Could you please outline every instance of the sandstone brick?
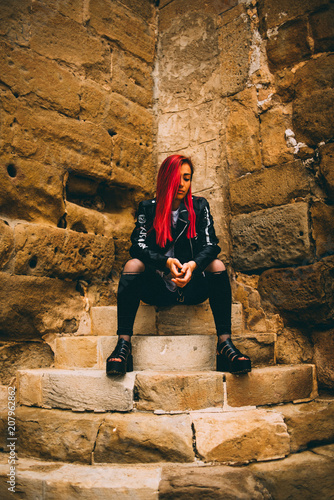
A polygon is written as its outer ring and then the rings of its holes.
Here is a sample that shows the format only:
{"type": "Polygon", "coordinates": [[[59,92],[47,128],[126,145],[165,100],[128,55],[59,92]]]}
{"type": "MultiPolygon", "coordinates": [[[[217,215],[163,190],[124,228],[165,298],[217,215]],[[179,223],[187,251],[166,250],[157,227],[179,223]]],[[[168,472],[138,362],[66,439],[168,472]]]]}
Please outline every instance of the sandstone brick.
{"type": "Polygon", "coordinates": [[[96,83],[89,80],[85,80],[81,82],[80,93],[80,120],[91,121],[95,123],[100,124],[109,108],[110,98],[107,91],[102,88],[96,83]]]}
{"type": "Polygon", "coordinates": [[[75,279],[81,278],[88,279],[94,277],[106,278],[111,273],[114,257],[114,245],[113,238],[96,235],[85,234],[64,229],[54,228],[33,224],[17,224],[14,231],[15,247],[14,270],[15,274],[24,274],[36,276],[44,276],[75,279]]]}
{"type": "Polygon", "coordinates": [[[24,276],[12,276],[6,273],[0,273],[1,286],[0,291],[0,331],[3,338],[21,339],[35,339],[48,333],[57,332],[72,332],[77,330],[80,319],[83,315],[83,309],[84,305],[80,293],[76,291],[76,284],[71,282],[48,278],[24,276]]]}
{"type": "Polygon", "coordinates": [[[110,49],[107,43],[102,40],[92,36],[85,27],[71,19],[65,17],[48,6],[35,2],[31,10],[31,15],[28,19],[31,23],[31,35],[30,46],[32,50],[48,58],[61,60],[69,64],[73,64],[84,69],[86,76],[94,76],[94,71],[100,73],[106,77],[110,77],[110,49]]]}
{"type": "Polygon", "coordinates": [[[273,304],[287,320],[297,324],[305,323],[308,328],[315,325],[331,325],[333,321],[333,313],[334,309],[333,300],[333,271],[334,257],[324,257],[321,261],[311,265],[293,268],[277,269],[268,270],[261,274],[259,284],[259,291],[264,302],[273,304]]]}
{"type": "Polygon", "coordinates": [[[154,415],[145,413],[119,414],[115,413],[106,416],[97,437],[94,458],[95,462],[113,463],[140,463],[163,462],[193,462],[195,458],[192,443],[191,421],[189,415],[154,415]]]}
{"type": "Polygon", "coordinates": [[[236,376],[226,372],[227,394],[227,404],[233,407],[240,406],[255,405],[260,406],[313,398],[317,395],[316,386],[314,379],[314,366],[309,364],[304,364],[300,365],[279,365],[275,367],[270,367],[256,368],[246,375],[236,376]]]}
{"type": "Polygon", "coordinates": [[[312,402],[296,405],[290,404],[277,407],[273,409],[281,413],[287,426],[290,437],[291,452],[295,453],[308,448],[315,442],[318,447],[321,443],[325,444],[333,441],[334,435],[334,400],[330,399],[328,400],[320,398],[312,402]]]}
{"type": "Polygon", "coordinates": [[[51,366],[54,358],[53,353],[49,345],[44,342],[24,342],[20,343],[18,342],[14,344],[10,343],[2,345],[0,352],[0,359],[1,363],[0,374],[0,378],[4,384],[10,384],[12,379],[16,376],[16,371],[19,369],[31,369],[51,366]]]}
{"type": "Polygon", "coordinates": [[[313,346],[308,336],[304,332],[297,328],[292,328],[284,327],[281,332],[277,336],[277,362],[280,364],[290,364],[309,363],[313,362],[314,357],[313,346]]]}
{"type": "MultiPolygon", "coordinates": [[[[153,162],[151,146],[150,145],[151,138],[148,134],[146,144],[137,138],[129,137],[129,134],[122,131],[113,137],[113,149],[112,180],[115,184],[123,186],[127,188],[132,187],[139,188],[146,193],[151,193],[155,182],[156,169],[153,162]]],[[[141,194],[141,199],[143,198],[143,194],[141,194]]]]}
{"type": "Polygon", "coordinates": [[[292,151],[288,147],[285,140],[285,130],[291,127],[291,117],[285,113],[283,109],[279,108],[275,108],[267,111],[261,115],[260,131],[262,142],[262,157],[264,166],[271,166],[281,164],[286,162],[290,162],[294,159],[292,151]]]}
{"type": "Polygon", "coordinates": [[[143,59],[147,62],[153,64],[155,49],[155,35],[153,27],[148,25],[119,4],[107,2],[106,0],[97,0],[90,4],[89,12],[90,16],[90,25],[96,30],[99,35],[107,37],[110,40],[119,44],[124,49],[143,59]]]}
{"type": "Polygon", "coordinates": [[[252,106],[252,102],[254,97],[255,88],[241,92],[229,100],[228,106],[229,111],[226,129],[226,143],[229,167],[229,174],[230,178],[237,178],[249,172],[253,172],[261,168],[260,131],[258,118],[256,114],[257,109],[252,106]]]}
{"type": "Polygon", "coordinates": [[[14,246],[13,232],[8,223],[3,220],[0,220],[0,268],[3,268],[7,263],[13,250],[14,246]]]}
{"type": "Polygon", "coordinates": [[[282,417],[279,413],[263,410],[248,410],[236,412],[228,412],[220,414],[191,414],[195,432],[197,451],[205,462],[246,463],[250,461],[260,461],[281,458],[289,454],[290,450],[289,436],[282,417]]]}
{"type": "Polygon", "coordinates": [[[48,4],[55,10],[62,14],[66,17],[68,17],[73,20],[80,24],[84,21],[84,11],[85,7],[84,4],[84,0],[51,0],[48,4]]]}
{"type": "Polygon", "coordinates": [[[189,120],[190,122],[189,110],[185,110],[178,113],[169,113],[160,115],[158,123],[158,131],[157,135],[158,141],[158,151],[170,151],[184,149],[188,147],[190,143],[190,133],[189,120]]]}
{"type": "Polygon", "coordinates": [[[282,0],[278,3],[274,0],[260,0],[259,5],[260,20],[265,23],[265,29],[270,29],[292,20],[297,17],[316,10],[329,2],[326,0],[295,0],[293,3],[288,0],[282,0]]]}
{"type": "Polygon", "coordinates": [[[222,407],[224,398],[223,374],[216,372],[199,373],[191,372],[164,373],[160,372],[145,371],[137,373],[135,384],[136,409],[140,410],[149,411],[155,410],[176,411],[196,410],[205,408],[222,407]]]}
{"type": "Polygon", "coordinates": [[[148,2],[145,0],[120,0],[120,2],[127,7],[138,16],[145,20],[148,23],[154,23],[155,20],[156,10],[154,7],[154,2],[148,2]]]}
{"type": "Polygon", "coordinates": [[[116,335],[102,336],[75,336],[57,337],[55,345],[55,367],[61,369],[88,368],[105,369],[106,360],[109,355],[114,349],[117,343],[118,338],[116,335]]]}
{"type": "Polygon", "coordinates": [[[307,40],[308,35],[307,24],[305,20],[298,20],[291,23],[285,24],[268,37],[267,48],[267,55],[273,69],[278,69],[291,66],[307,58],[311,55],[311,49],[307,40]]]}
{"type": "Polygon", "coordinates": [[[65,212],[65,206],[63,197],[64,171],[61,169],[56,169],[37,161],[9,156],[2,159],[0,171],[0,197],[1,211],[3,215],[8,216],[14,219],[20,219],[42,223],[46,222],[50,224],[57,225],[59,220],[62,218],[65,212]]]}
{"type": "Polygon", "coordinates": [[[66,221],[68,229],[74,231],[81,233],[95,234],[111,238],[114,232],[114,228],[111,220],[105,215],[95,210],[83,207],[67,201],[66,204],[66,221]]]}
{"type": "Polygon", "coordinates": [[[7,37],[10,41],[22,46],[28,46],[31,34],[30,31],[29,26],[26,21],[30,14],[31,0],[13,0],[11,3],[3,2],[1,7],[0,30],[0,34],[7,37]]]}
{"type": "Polygon", "coordinates": [[[231,232],[233,240],[233,259],[236,269],[246,271],[257,269],[270,268],[275,266],[302,263],[304,259],[311,259],[308,220],[308,205],[302,202],[292,204],[267,209],[233,217],[231,221],[231,232]]]}
{"type": "Polygon", "coordinates": [[[29,406],[36,403],[33,402],[33,398],[38,399],[39,406],[47,408],[58,408],[75,410],[80,411],[88,410],[103,411],[130,411],[133,407],[133,392],[135,373],[128,373],[123,377],[107,377],[104,370],[84,370],[38,369],[36,370],[24,370],[18,371],[19,385],[19,400],[21,404],[29,406]],[[34,390],[32,398],[30,392],[33,385],[39,388],[34,390]]]}
{"type": "MultiPolygon", "coordinates": [[[[220,27],[219,40],[221,71],[221,96],[231,95],[244,89],[248,78],[249,66],[249,54],[252,38],[252,34],[248,17],[245,14],[245,7],[238,6],[230,11],[230,22],[220,27]],[[235,17],[231,17],[235,12],[235,17]]],[[[224,14],[222,18],[224,23],[224,14]]]]}
{"type": "Polygon", "coordinates": [[[314,40],[314,48],[315,52],[329,52],[334,50],[333,37],[334,39],[333,20],[333,5],[328,5],[327,8],[315,13],[310,16],[310,23],[312,36],[314,40]]]}
{"type": "Polygon", "coordinates": [[[317,375],[319,383],[319,386],[331,390],[334,388],[334,363],[332,354],[334,342],[334,329],[332,328],[328,330],[316,331],[312,332],[312,338],[314,353],[314,362],[317,368],[317,375]]]}
{"type": "Polygon", "coordinates": [[[238,349],[250,357],[253,367],[273,365],[276,363],[276,345],[277,335],[274,333],[254,333],[248,332],[241,335],[232,335],[233,342],[238,349]]]}
{"type": "Polygon", "coordinates": [[[312,226],[312,236],[316,243],[316,253],[318,257],[334,253],[334,207],[320,202],[316,202],[311,206],[312,226]]]}
{"type": "Polygon", "coordinates": [[[305,196],[309,193],[311,180],[308,172],[305,168],[300,160],[269,168],[262,169],[261,171],[255,172],[251,175],[247,175],[230,183],[230,194],[231,206],[233,213],[246,213],[275,206],[287,204],[299,197],[305,196]]]}
{"type": "MultiPolygon", "coordinates": [[[[93,335],[99,335],[103,336],[116,335],[117,327],[117,306],[105,306],[103,307],[91,307],[92,331],[93,335]]],[[[141,304],[137,313],[134,326],[134,335],[145,335],[156,334],[156,316],[155,307],[147,305],[141,304]]]]}
{"type": "Polygon", "coordinates": [[[40,102],[46,107],[57,110],[65,114],[72,116],[77,116],[80,110],[79,95],[79,84],[76,78],[68,71],[62,68],[54,61],[50,61],[26,50],[16,49],[5,43],[1,43],[0,50],[0,68],[3,82],[11,88],[12,92],[22,97],[23,96],[30,102],[34,103],[34,101],[40,102]]]}
{"type": "Polygon", "coordinates": [[[334,159],[333,161],[334,153],[334,148],[333,144],[328,144],[320,147],[320,159],[321,157],[320,166],[320,172],[325,185],[326,190],[331,200],[334,200],[334,159]]]}

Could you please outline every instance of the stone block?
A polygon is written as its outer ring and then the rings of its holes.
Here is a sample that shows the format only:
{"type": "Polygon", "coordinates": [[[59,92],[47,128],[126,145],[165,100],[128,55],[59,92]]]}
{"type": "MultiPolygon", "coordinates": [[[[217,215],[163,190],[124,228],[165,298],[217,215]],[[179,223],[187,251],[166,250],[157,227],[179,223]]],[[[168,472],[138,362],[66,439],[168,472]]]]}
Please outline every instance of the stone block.
{"type": "Polygon", "coordinates": [[[333,328],[326,331],[314,331],[312,334],[312,338],[314,353],[314,362],[317,368],[317,374],[319,386],[332,390],[334,387],[334,363],[332,354],[334,345],[334,330],[333,328]]]}
{"type": "Polygon", "coordinates": [[[104,415],[89,413],[77,413],[69,411],[35,408],[21,407],[16,408],[16,424],[20,438],[20,446],[19,451],[20,457],[33,457],[48,460],[57,460],[72,462],[92,464],[92,454],[99,427],[104,419],[104,415]]]}
{"type": "MultiPolygon", "coordinates": [[[[46,495],[49,500],[55,500],[59,498],[93,500],[97,498],[101,500],[147,500],[158,500],[158,491],[161,472],[161,466],[149,464],[132,466],[67,464],[60,462],[50,462],[24,458],[20,458],[20,466],[16,476],[17,486],[17,491],[24,491],[27,498],[41,498],[46,495]]],[[[0,477],[7,480],[8,464],[0,462],[0,477]]],[[[3,499],[7,498],[7,483],[3,481],[0,487],[0,494],[3,499]]]]}
{"type": "Polygon", "coordinates": [[[29,275],[76,279],[106,278],[111,272],[114,259],[114,242],[112,237],[80,233],[65,229],[53,228],[35,224],[17,224],[14,231],[15,248],[14,269],[15,274],[25,274],[29,275]]]}
{"type": "Polygon", "coordinates": [[[30,30],[27,22],[26,22],[30,15],[31,0],[14,0],[9,3],[4,2],[1,9],[0,30],[0,34],[7,37],[12,42],[16,43],[21,46],[29,46],[30,34],[30,30]]]}
{"type": "Polygon", "coordinates": [[[191,419],[188,414],[178,415],[156,415],[138,412],[121,415],[116,413],[107,415],[99,431],[94,452],[94,461],[106,463],[140,463],[163,462],[193,462],[195,458],[192,443],[191,419]]]}
{"type": "Polygon", "coordinates": [[[105,0],[96,0],[89,6],[90,24],[99,35],[119,44],[121,48],[144,60],[149,64],[153,64],[155,53],[155,33],[154,28],[136,16],[129,10],[118,4],[108,2],[105,0]]]}
{"type": "Polygon", "coordinates": [[[13,232],[8,223],[4,220],[0,220],[0,269],[4,267],[7,263],[12,253],[14,246],[13,232]]]}
{"type": "Polygon", "coordinates": [[[267,49],[267,54],[271,67],[276,70],[286,67],[289,67],[311,56],[312,52],[308,40],[308,35],[307,22],[302,19],[290,23],[286,23],[277,30],[275,30],[268,36],[267,49]]]}
{"type": "Polygon", "coordinates": [[[160,372],[144,371],[137,373],[135,384],[135,389],[136,409],[147,411],[162,410],[167,411],[181,411],[196,410],[215,407],[222,407],[224,398],[223,374],[216,372],[188,372],[180,371],[176,373],[168,373],[160,372]]]}
{"type": "Polygon", "coordinates": [[[314,264],[295,268],[275,269],[268,270],[261,274],[259,282],[259,292],[264,303],[274,305],[287,320],[299,324],[304,324],[309,328],[314,325],[331,325],[334,318],[334,301],[333,284],[334,256],[324,258],[320,261],[314,264]]]}
{"type": "Polygon", "coordinates": [[[260,128],[259,120],[257,116],[257,108],[255,100],[255,106],[251,106],[254,100],[255,91],[255,87],[239,93],[228,101],[228,115],[226,129],[226,144],[229,167],[229,174],[230,178],[237,178],[249,173],[261,169],[260,128]]]}
{"type": "Polygon", "coordinates": [[[12,92],[21,97],[25,97],[27,101],[33,104],[37,99],[43,103],[43,107],[54,109],[69,116],[77,116],[80,110],[79,91],[80,86],[78,80],[68,71],[62,68],[55,62],[22,49],[16,49],[5,43],[1,43],[0,48],[0,65],[3,82],[10,88],[12,92]]]}
{"type": "MultiPolygon", "coordinates": [[[[91,307],[92,331],[93,335],[100,335],[104,336],[115,335],[117,334],[117,306],[105,306],[103,307],[91,307]]],[[[141,304],[137,313],[134,326],[134,335],[156,335],[156,311],[154,306],[141,304]]]]}
{"type": "Polygon", "coordinates": [[[249,53],[252,41],[252,33],[248,16],[246,14],[246,9],[244,5],[238,5],[229,11],[229,22],[225,24],[224,13],[221,17],[221,25],[219,31],[220,65],[221,69],[221,95],[224,96],[232,95],[244,89],[248,78],[250,61],[249,53]]]}
{"type": "Polygon", "coordinates": [[[150,24],[154,24],[155,22],[156,8],[155,10],[154,2],[148,2],[145,0],[120,0],[120,3],[124,5],[128,8],[137,16],[141,18],[150,24]]]}
{"type": "Polygon", "coordinates": [[[299,197],[306,196],[310,191],[310,176],[300,160],[265,169],[242,177],[230,183],[230,193],[231,207],[234,214],[251,212],[257,210],[269,208],[274,206],[285,205],[295,200],[299,197]]]}
{"type": "Polygon", "coordinates": [[[309,363],[313,362],[314,358],[313,346],[307,334],[298,328],[292,328],[284,327],[277,336],[277,363],[282,364],[290,364],[309,363]]]}
{"type": "Polygon", "coordinates": [[[326,190],[331,200],[334,200],[334,158],[333,160],[334,154],[334,148],[333,144],[328,144],[320,147],[320,159],[321,157],[320,166],[320,172],[325,185],[326,190]]]}
{"type": "Polygon", "coordinates": [[[314,398],[317,394],[316,382],[314,379],[314,365],[304,364],[300,365],[279,365],[270,367],[256,368],[246,375],[242,375],[236,376],[229,373],[225,373],[227,388],[227,405],[234,407],[254,405],[259,406],[289,402],[300,400],[308,400],[314,398]]]}
{"type": "Polygon", "coordinates": [[[56,10],[64,16],[69,18],[75,21],[80,24],[85,21],[84,11],[85,9],[85,0],[52,0],[48,3],[52,8],[52,9],[56,10]]]}
{"type": "Polygon", "coordinates": [[[85,369],[77,370],[44,369],[36,370],[21,370],[17,371],[19,390],[18,396],[20,404],[30,406],[38,399],[38,405],[45,408],[56,408],[69,409],[77,411],[91,410],[100,411],[130,411],[133,407],[133,391],[135,376],[135,372],[128,373],[124,376],[111,378],[106,376],[105,370],[89,370],[85,369]],[[30,387],[36,385],[32,395],[30,387]]]}
{"type": "Polygon", "coordinates": [[[272,408],[281,413],[287,426],[288,432],[290,436],[290,441],[291,453],[297,453],[314,445],[318,446],[322,444],[333,442],[334,438],[334,399],[322,399],[320,398],[312,402],[296,405],[290,404],[272,408]]]}
{"type": "Polygon", "coordinates": [[[187,148],[190,143],[190,128],[189,124],[190,120],[189,109],[175,113],[166,113],[160,115],[158,125],[158,132],[157,136],[158,140],[158,151],[173,151],[187,148]]]}
{"type": "Polygon", "coordinates": [[[51,224],[56,226],[65,213],[65,207],[63,195],[64,175],[64,171],[31,159],[26,159],[9,156],[3,158],[3,163],[0,169],[0,198],[1,212],[3,216],[8,216],[14,219],[18,219],[51,224]]]}
{"type": "MultiPolygon", "coordinates": [[[[8,386],[4,385],[0,385],[0,410],[8,410],[8,397],[9,393],[8,386]]],[[[1,423],[0,422],[1,432],[5,430],[1,423]]],[[[8,422],[7,420],[6,424],[8,422]]]]}
{"type": "Polygon", "coordinates": [[[33,51],[48,58],[63,61],[68,64],[74,65],[83,69],[86,77],[96,76],[96,74],[102,74],[102,81],[107,78],[110,78],[110,49],[108,44],[100,38],[94,36],[89,32],[85,26],[65,17],[45,4],[35,3],[31,8],[31,14],[24,23],[30,23],[30,46],[33,51]]]}
{"type": "Polygon", "coordinates": [[[333,5],[331,4],[326,8],[314,13],[309,18],[312,36],[314,43],[314,48],[315,52],[332,52],[334,49],[334,45],[333,41],[334,37],[333,20],[333,5]]]}
{"type": "Polygon", "coordinates": [[[231,221],[232,247],[232,254],[234,265],[237,270],[246,271],[301,263],[306,259],[311,259],[311,244],[309,238],[308,205],[302,201],[296,203],[254,212],[233,217],[231,221]]]}
{"type": "Polygon", "coordinates": [[[279,3],[274,0],[260,0],[259,5],[259,16],[261,21],[264,25],[265,29],[270,29],[292,20],[307,13],[318,10],[318,8],[328,3],[328,0],[295,0],[292,2],[288,0],[281,0],[279,3]]]}
{"type": "Polygon", "coordinates": [[[277,335],[274,333],[254,333],[248,332],[241,335],[232,335],[233,342],[238,349],[249,356],[252,362],[252,367],[274,365],[276,362],[276,347],[277,335]]]}
{"type": "Polygon", "coordinates": [[[51,347],[45,342],[18,342],[14,343],[2,344],[0,352],[0,378],[3,384],[10,384],[12,379],[16,377],[16,371],[19,369],[29,369],[49,367],[53,364],[54,356],[51,347]]]}
{"type": "Polygon", "coordinates": [[[253,473],[254,477],[261,482],[263,486],[269,491],[270,497],[276,500],[285,500],[289,498],[296,500],[300,500],[316,498],[331,498],[334,484],[332,471],[333,465],[334,445],[320,447],[301,453],[293,454],[281,461],[277,462],[269,462],[258,464],[250,464],[249,471],[253,473]]]}
{"type": "Polygon", "coordinates": [[[106,360],[109,355],[114,349],[117,343],[118,337],[110,335],[106,337],[98,336],[88,336],[70,336],[58,337],[55,342],[55,367],[59,369],[91,368],[103,370],[106,365],[106,360]]]}
{"type": "Polygon", "coordinates": [[[262,156],[264,167],[278,165],[283,163],[290,162],[294,160],[293,152],[288,147],[285,140],[285,131],[291,128],[291,118],[290,113],[286,114],[284,109],[279,108],[275,108],[267,111],[261,115],[260,132],[262,143],[262,156]]]}
{"type": "Polygon", "coordinates": [[[286,425],[281,415],[276,412],[264,410],[247,410],[235,412],[229,412],[218,414],[210,413],[191,414],[195,435],[197,452],[204,462],[247,463],[251,461],[263,461],[283,458],[290,453],[290,441],[286,425]]]}
{"type": "Polygon", "coordinates": [[[114,233],[114,228],[111,220],[105,215],[95,210],[83,207],[79,205],[66,201],[66,217],[67,229],[81,233],[85,233],[103,236],[110,239],[114,233]]]}
{"type": "Polygon", "coordinates": [[[322,257],[322,256],[334,253],[334,207],[330,205],[327,205],[321,202],[316,202],[311,206],[312,228],[312,236],[316,243],[316,251],[317,257],[322,257]]]}
{"type": "Polygon", "coordinates": [[[2,337],[18,340],[35,339],[48,333],[61,332],[71,333],[77,330],[80,320],[84,313],[84,304],[80,293],[76,291],[76,283],[49,278],[21,276],[13,276],[6,273],[0,273],[1,286],[0,291],[0,333],[2,337]]]}

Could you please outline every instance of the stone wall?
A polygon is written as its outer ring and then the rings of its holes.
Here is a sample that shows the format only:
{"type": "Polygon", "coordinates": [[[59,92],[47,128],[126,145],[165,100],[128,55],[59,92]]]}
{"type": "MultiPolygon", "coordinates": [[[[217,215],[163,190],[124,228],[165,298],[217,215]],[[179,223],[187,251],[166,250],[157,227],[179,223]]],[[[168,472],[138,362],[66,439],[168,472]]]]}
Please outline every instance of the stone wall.
{"type": "Polygon", "coordinates": [[[14,362],[24,359],[23,366],[48,365],[52,359],[52,354],[47,344],[41,343],[36,346],[36,352],[43,345],[45,355],[27,356],[31,344],[54,333],[74,333],[85,326],[88,305],[106,305],[114,302],[115,278],[124,262],[136,205],[140,199],[153,193],[155,167],[152,156],[153,130],[152,98],[153,94],[152,70],[155,57],[156,33],[156,9],[153,0],[56,0],[48,1],[22,0],[0,0],[0,87],[1,106],[0,221],[0,333],[2,341],[0,359],[7,360],[9,353],[14,362]],[[21,344],[21,340],[29,340],[29,344],[21,344]]]}

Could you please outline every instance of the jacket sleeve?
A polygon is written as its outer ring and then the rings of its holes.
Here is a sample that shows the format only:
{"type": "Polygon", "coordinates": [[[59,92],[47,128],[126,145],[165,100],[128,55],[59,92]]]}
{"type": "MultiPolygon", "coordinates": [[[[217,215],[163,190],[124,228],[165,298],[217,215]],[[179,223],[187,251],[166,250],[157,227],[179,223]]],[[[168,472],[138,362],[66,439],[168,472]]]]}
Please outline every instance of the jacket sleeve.
{"type": "Polygon", "coordinates": [[[198,233],[197,237],[198,241],[197,246],[198,250],[193,260],[196,262],[198,271],[202,272],[217,256],[221,250],[218,244],[219,241],[215,233],[213,219],[210,210],[209,204],[206,199],[203,198],[203,204],[201,208],[199,216],[198,233]]]}
{"type": "Polygon", "coordinates": [[[150,249],[147,243],[147,235],[150,228],[148,225],[147,214],[142,201],[139,205],[137,212],[137,220],[131,236],[131,241],[132,245],[129,250],[131,257],[139,259],[147,266],[153,267],[154,269],[165,270],[168,257],[150,249]]]}

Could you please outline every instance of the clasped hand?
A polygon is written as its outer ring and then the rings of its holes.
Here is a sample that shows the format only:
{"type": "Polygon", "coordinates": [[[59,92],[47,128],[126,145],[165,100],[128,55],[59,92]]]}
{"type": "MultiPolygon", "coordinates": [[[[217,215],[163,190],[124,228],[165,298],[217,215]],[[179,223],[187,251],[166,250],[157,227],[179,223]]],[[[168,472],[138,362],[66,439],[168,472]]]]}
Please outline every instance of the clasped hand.
{"type": "Polygon", "coordinates": [[[182,265],[177,258],[168,258],[166,265],[170,270],[173,277],[172,280],[178,287],[183,287],[191,280],[192,274],[197,265],[194,261],[190,261],[182,265]]]}

